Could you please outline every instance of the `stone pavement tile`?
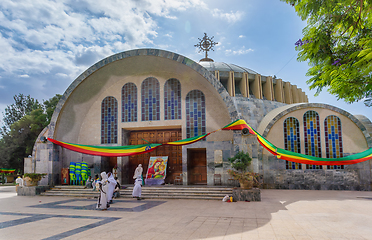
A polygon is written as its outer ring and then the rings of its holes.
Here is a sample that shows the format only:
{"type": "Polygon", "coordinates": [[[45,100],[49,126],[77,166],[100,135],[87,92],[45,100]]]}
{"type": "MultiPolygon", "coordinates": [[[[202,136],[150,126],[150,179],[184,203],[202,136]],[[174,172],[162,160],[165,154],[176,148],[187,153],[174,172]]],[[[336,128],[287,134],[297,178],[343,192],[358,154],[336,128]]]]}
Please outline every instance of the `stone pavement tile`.
{"type": "Polygon", "coordinates": [[[189,238],[192,239],[202,239],[207,238],[207,237],[211,231],[212,229],[201,228],[197,230],[192,234],[191,234],[189,238]]]}
{"type": "Polygon", "coordinates": [[[229,234],[227,232],[223,239],[226,240],[238,240],[243,239],[242,237],[242,233],[240,232],[241,233],[229,234]]]}
{"type": "Polygon", "coordinates": [[[293,236],[289,234],[275,234],[276,238],[276,239],[281,240],[295,240],[294,236],[293,236]]]}
{"type": "Polygon", "coordinates": [[[215,225],[213,229],[210,232],[207,237],[210,238],[216,237],[225,236],[226,233],[228,229],[228,226],[215,225]]]}
{"type": "MultiPolygon", "coordinates": [[[[263,201],[259,203],[246,202],[226,203],[219,201],[179,200],[165,200],[162,204],[140,211],[119,212],[110,210],[104,211],[70,209],[63,209],[59,207],[86,206],[95,201],[62,197],[17,197],[1,198],[0,211],[0,239],[7,235],[11,239],[40,239],[56,235],[55,229],[61,229],[66,239],[145,239],[151,240],[153,235],[163,233],[163,239],[230,239],[234,236],[239,239],[350,239],[371,239],[372,233],[372,201],[356,197],[362,194],[372,198],[372,192],[317,191],[277,190],[262,190],[263,201]],[[105,218],[112,220],[90,228],[83,228],[89,224],[101,221],[105,218]],[[36,213],[43,217],[34,222],[27,222],[28,217],[35,218],[36,213]],[[11,238],[15,228],[28,230],[17,232],[17,238],[11,238]],[[55,221],[55,217],[42,218],[48,215],[59,215],[60,221],[55,221]],[[28,236],[31,231],[37,232],[32,237],[28,236]],[[53,208],[39,208],[48,204],[53,208]],[[77,231],[75,227],[83,227],[82,231],[77,231]],[[142,238],[137,232],[141,230],[142,238]],[[82,226],[79,222],[86,222],[82,226]]],[[[136,207],[137,202],[123,201],[118,201],[112,205],[121,208],[130,207],[136,207]]],[[[155,201],[147,200],[150,204],[155,201]]]]}
{"type": "Polygon", "coordinates": [[[257,239],[259,238],[258,231],[254,230],[250,231],[243,231],[242,234],[242,239],[257,239]]]}
{"type": "Polygon", "coordinates": [[[265,238],[275,239],[275,237],[276,237],[274,232],[272,231],[267,231],[258,229],[258,235],[260,239],[263,238],[264,238],[267,239],[265,238]]]}

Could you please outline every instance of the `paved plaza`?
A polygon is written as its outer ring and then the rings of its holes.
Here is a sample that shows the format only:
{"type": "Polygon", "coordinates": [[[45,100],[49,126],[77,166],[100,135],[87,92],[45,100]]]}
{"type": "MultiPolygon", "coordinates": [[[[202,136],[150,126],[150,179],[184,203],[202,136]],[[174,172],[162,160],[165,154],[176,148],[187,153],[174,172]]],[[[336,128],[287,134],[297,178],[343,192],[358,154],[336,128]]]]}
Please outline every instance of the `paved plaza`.
{"type": "Polygon", "coordinates": [[[37,196],[33,197],[21,196],[16,196],[15,186],[0,186],[0,239],[87,239],[91,240],[106,239],[205,239],[372,239],[372,192],[331,191],[283,190],[262,190],[262,202],[238,202],[228,203],[220,201],[206,200],[163,200],[147,199],[140,201],[129,199],[117,199],[108,211],[95,210],[96,199],[37,196]]]}

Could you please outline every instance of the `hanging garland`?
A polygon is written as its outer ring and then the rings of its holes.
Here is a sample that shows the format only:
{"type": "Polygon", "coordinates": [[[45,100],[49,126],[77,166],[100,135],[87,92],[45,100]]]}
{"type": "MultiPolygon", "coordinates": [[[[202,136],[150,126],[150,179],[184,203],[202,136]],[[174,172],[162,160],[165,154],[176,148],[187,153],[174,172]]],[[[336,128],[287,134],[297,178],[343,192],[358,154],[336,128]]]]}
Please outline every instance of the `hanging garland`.
{"type": "Polygon", "coordinates": [[[293,162],[316,165],[345,165],[354,164],[372,159],[372,148],[371,148],[363,152],[340,158],[320,158],[292,152],[284,149],[278,148],[259,134],[259,133],[252,128],[243,120],[239,119],[229,124],[222,128],[206,134],[181,140],[162,144],[151,144],[153,143],[139,145],[117,146],[97,146],[76,144],[64,142],[49,138],[48,140],[67,149],[81,153],[92,155],[113,157],[137,155],[150,152],[163,145],[174,145],[178,146],[187,145],[201,140],[213,133],[222,130],[240,130],[247,129],[249,133],[256,136],[260,144],[277,158],[293,162]]]}

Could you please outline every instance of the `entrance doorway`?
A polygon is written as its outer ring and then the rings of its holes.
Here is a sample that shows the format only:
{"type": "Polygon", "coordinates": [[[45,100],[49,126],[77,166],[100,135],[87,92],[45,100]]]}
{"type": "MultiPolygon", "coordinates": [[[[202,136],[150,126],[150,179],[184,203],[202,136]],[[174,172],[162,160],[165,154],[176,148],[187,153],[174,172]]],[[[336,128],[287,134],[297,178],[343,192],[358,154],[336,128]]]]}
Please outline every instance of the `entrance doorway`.
{"type": "MultiPolygon", "coordinates": [[[[101,164],[101,172],[105,171],[106,173],[111,172],[113,172],[113,168],[116,167],[117,167],[117,157],[102,157],[102,161],[103,160],[101,164]]],[[[92,177],[94,177],[93,175],[92,177]]]]}
{"type": "Polygon", "coordinates": [[[204,185],[208,184],[207,183],[207,170],[206,153],[206,149],[188,149],[188,158],[187,162],[188,172],[188,184],[193,185],[199,184],[204,185]]]}
{"type": "MultiPolygon", "coordinates": [[[[142,164],[143,169],[143,173],[144,179],[147,172],[150,156],[168,156],[168,163],[166,173],[165,183],[173,183],[175,177],[180,175],[182,172],[182,147],[180,146],[164,145],[160,147],[149,153],[136,155],[129,157],[129,162],[127,170],[127,174],[129,175],[129,183],[134,183],[133,176],[135,170],[138,164],[142,164]]],[[[129,134],[129,145],[147,144],[148,142],[153,143],[165,143],[180,140],[182,139],[181,129],[165,129],[160,130],[131,131],[129,134]]]]}

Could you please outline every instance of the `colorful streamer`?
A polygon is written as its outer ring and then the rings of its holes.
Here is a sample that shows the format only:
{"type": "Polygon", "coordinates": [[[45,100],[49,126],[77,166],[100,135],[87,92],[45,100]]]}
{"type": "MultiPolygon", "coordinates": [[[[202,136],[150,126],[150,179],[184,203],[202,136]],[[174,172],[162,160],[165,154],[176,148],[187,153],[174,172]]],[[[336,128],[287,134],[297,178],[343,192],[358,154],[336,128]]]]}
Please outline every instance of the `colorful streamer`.
{"type": "Polygon", "coordinates": [[[338,158],[322,158],[310,156],[303,154],[292,152],[284,149],[278,148],[270,142],[263,137],[246,123],[244,120],[237,120],[222,128],[222,130],[242,130],[245,128],[247,128],[250,134],[256,135],[257,139],[261,145],[271,153],[281,159],[289,161],[294,162],[305,164],[318,165],[347,165],[354,164],[372,159],[372,148],[369,149],[360,153],[355,154],[344,157],[338,158]]]}
{"type": "Polygon", "coordinates": [[[144,144],[140,145],[118,146],[111,147],[107,146],[95,146],[75,144],[63,142],[48,138],[48,140],[54,143],[70,150],[86,154],[102,156],[128,156],[150,152],[163,145],[173,145],[180,146],[190,144],[201,140],[213,133],[220,130],[239,130],[248,129],[249,133],[256,136],[260,144],[271,153],[281,159],[293,162],[316,165],[345,165],[354,164],[372,159],[372,148],[363,152],[340,158],[322,158],[305,155],[278,148],[259,134],[259,133],[252,128],[243,120],[239,119],[218,130],[199,136],[162,144],[144,144]]]}
{"type": "Polygon", "coordinates": [[[10,169],[4,168],[0,168],[0,173],[11,173],[15,172],[16,169],[10,169]]]}

